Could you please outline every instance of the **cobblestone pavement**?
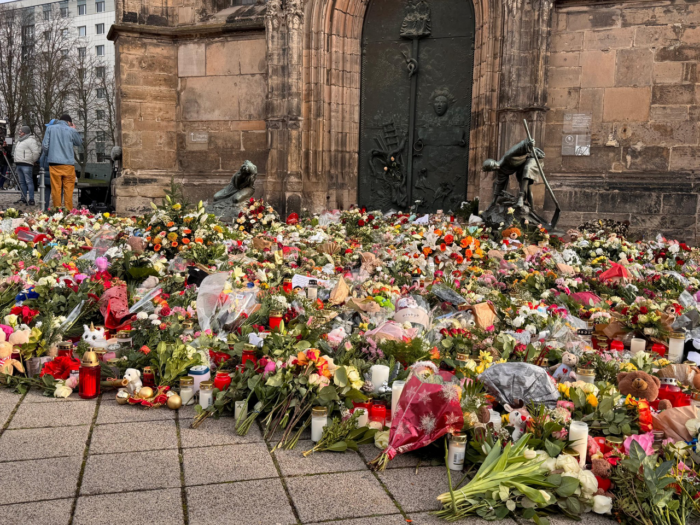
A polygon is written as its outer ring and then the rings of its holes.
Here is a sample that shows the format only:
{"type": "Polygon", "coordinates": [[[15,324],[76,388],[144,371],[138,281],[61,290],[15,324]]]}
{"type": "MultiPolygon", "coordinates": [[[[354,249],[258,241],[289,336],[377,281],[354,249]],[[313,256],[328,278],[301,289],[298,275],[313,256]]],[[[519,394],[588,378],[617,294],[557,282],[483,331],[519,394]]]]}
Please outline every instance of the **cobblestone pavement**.
{"type": "MultiPolygon", "coordinates": [[[[14,208],[22,212],[30,212],[38,210],[39,193],[37,188],[35,190],[35,198],[36,206],[20,205],[16,204],[20,199],[22,193],[18,190],[0,190],[0,210],[4,210],[8,208],[14,208]]],[[[77,207],[78,199],[78,192],[76,188],[73,195],[73,202],[77,207]]],[[[46,198],[50,200],[50,192],[46,190],[46,198]]]]}
{"type": "MultiPolygon", "coordinates": [[[[197,430],[189,429],[195,411],[188,406],[175,413],[164,408],[152,410],[117,405],[111,393],[96,400],[83,401],[74,394],[69,400],[54,400],[32,391],[22,397],[0,389],[0,478],[4,484],[0,496],[0,524],[81,524],[121,525],[134,523],[202,525],[206,524],[269,525],[336,523],[347,525],[424,525],[444,523],[428,513],[440,507],[434,497],[448,489],[445,467],[419,466],[416,456],[399,456],[384,473],[372,473],[365,464],[378,454],[373,444],[345,454],[319,453],[304,459],[301,452],[312,447],[310,441],[301,441],[295,450],[271,453],[271,444],[263,440],[260,429],[254,426],[245,438],[234,433],[232,417],[205,421],[197,430]]],[[[610,525],[612,521],[590,514],[581,523],[593,525],[610,525]]],[[[552,518],[552,525],[563,525],[570,520],[552,518]]],[[[484,525],[478,518],[459,522],[484,525]]]]}

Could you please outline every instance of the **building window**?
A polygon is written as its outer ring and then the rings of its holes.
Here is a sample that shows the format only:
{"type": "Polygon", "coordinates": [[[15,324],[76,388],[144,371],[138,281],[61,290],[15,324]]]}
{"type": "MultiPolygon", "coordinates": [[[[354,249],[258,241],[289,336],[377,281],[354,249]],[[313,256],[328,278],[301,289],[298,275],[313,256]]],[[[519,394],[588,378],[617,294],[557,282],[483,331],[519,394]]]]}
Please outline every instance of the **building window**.
{"type": "Polygon", "coordinates": [[[79,26],[78,29],[78,36],[81,37],[85,37],[86,35],[86,26],[79,26]]]}
{"type": "Polygon", "coordinates": [[[44,31],[43,36],[44,34],[44,39],[47,43],[50,39],[51,33],[48,29],[47,31],[44,31]]]}
{"type": "Polygon", "coordinates": [[[105,97],[105,89],[103,88],[99,88],[96,90],[97,98],[100,99],[104,99],[105,97]]]}
{"type": "Polygon", "coordinates": [[[233,0],[233,5],[254,5],[256,1],[256,0],[233,0]]]}
{"type": "Polygon", "coordinates": [[[86,4],[81,4],[83,5],[78,5],[78,14],[79,16],[87,14],[86,13],[86,4]]]}
{"type": "Polygon", "coordinates": [[[104,56],[105,54],[105,46],[103,45],[100,45],[96,46],[96,52],[97,56],[104,56]]]}
{"type": "Polygon", "coordinates": [[[34,44],[34,25],[26,25],[21,28],[22,42],[22,52],[24,57],[28,56],[32,53],[34,44]]]}
{"type": "Polygon", "coordinates": [[[64,57],[68,57],[69,53],[70,52],[66,49],[62,49],[61,52],[62,56],[64,57]]]}
{"type": "Polygon", "coordinates": [[[67,18],[68,16],[68,7],[61,7],[60,9],[60,13],[62,18],[67,18]]]}
{"type": "Polygon", "coordinates": [[[100,23],[95,25],[96,30],[96,34],[100,35],[105,33],[105,25],[104,23],[100,23]]]}
{"type": "Polygon", "coordinates": [[[105,111],[103,110],[96,110],[96,116],[97,120],[104,120],[105,118],[105,111]]]}
{"type": "Polygon", "coordinates": [[[103,66],[99,66],[95,68],[96,77],[101,79],[105,77],[105,67],[103,66]]]}
{"type": "Polygon", "coordinates": [[[62,35],[65,39],[66,38],[69,36],[69,30],[65,28],[62,31],[62,35]]]}
{"type": "Polygon", "coordinates": [[[50,10],[44,10],[43,13],[43,17],[44,21],[49,21],[50,19],[50,10]]]}
{"type": "Polygon", "coordinates": [[[86,54],[86,48],[84,47],[79,47],[78,49],[77,47],[79,59],[80,58],[85,58],[86,54]]]}
{"type": "Polygon", "coordinates": [[[96,12],[99,13],[105,12],[105,2],[103,1],[98,1],[100,2],[96,2],[96,12]]]}

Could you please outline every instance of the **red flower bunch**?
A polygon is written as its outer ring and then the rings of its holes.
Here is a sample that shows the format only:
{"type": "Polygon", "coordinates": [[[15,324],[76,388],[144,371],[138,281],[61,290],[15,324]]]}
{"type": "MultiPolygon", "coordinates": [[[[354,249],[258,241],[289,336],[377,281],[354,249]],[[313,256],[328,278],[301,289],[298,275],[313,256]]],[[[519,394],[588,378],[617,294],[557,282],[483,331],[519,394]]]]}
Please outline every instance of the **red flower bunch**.
{"type": "Polygon", "coordinates": [[[66,380],[70,375],[71,371],[79,370],[80,366],[80,360],[66,356],[58,356],[52,361],[45,363],[40,373],[40,377],[47,375],[51,375],[56,380],[66,380]]]}
{"type": "Polygon", "coordinates": [[[26,306],[16,306],[11,309],[10,314],[18,316],[21,320],[23,324],[29,324],[39,312],[38,310],[33,310],[26,306]]]}

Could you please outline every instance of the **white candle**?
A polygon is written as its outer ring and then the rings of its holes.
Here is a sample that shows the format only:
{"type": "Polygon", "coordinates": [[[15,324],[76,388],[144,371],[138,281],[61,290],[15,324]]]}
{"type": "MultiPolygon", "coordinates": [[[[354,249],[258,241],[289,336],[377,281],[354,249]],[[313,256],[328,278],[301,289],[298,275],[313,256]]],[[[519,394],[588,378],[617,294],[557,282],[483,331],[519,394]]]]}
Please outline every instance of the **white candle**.
{"type": "Polygon", "coordinates": [[[396,413],[397,406],[402,393],[406,383],[405,381],[395,380],[392,385],[392,390],[391,413],[393,419],[396,413]]]}
{"type": "Polygon", "coordinates": [[[379,390],[385,382],[388,382],[390,373],[389,367],[385,365],[373,365],[370,369],[370,375],[374,393],[378,393],[379,390]]]}
{"type": "Polygon", "coordinates": [[[646,347],[646,340],[639,338],[632,338],[630,345],[630,353],[634,356],[639,352],[643,352],[646,347]]]}
{"type": "Polygon", "coordinates": [[[668,359],[673,363],[680,363],[682,359],[684,350],[685,340],[685,334],[682,332],[674,332],[670,334],[668,346],[669,346],[668,355],[668,359]]]}
{"type": "Polygon", "coordinates": [[[569,430],[569,439],[572,443],[571,448],[579,453],[579,463],[581,468],[585,467],[588,442],[588,426],[586,423],[578,421],[572,421],[569,430]]]}
{"type": "Polygon", "coordinates": [[[502,421],[500,414],[496,411],[490,410],[490,416],[489,423],[493,424],[493,429],[496,431],[500,431],[501,427],[502,421]]]}
{"type": "Polygon", "coordinates": [[[448,467],[450,470],[461,471],[463,468],[466,449],[466,437],[464,434],[458,433],[453,435],[449,441],[448,452],[448,467]]]}
{"type": "Polygon", "coordinates": [[[363,408],[356,408],[353,413],[358,413],[360,414],[357,421],[357,427],[360,428],[368,426],[369,422],[369,418],[367,409],[363,408]]]}
{"type": "Polygon", "coordinates": [[[240,418],[243,413],[242,418],[245,418],[247,414],[247,400],[241,400],[239,401],[235,401],[234,408],[234,414],[236,421],[239,421],[239,416],[240,418]]]}
{"type": "Polygon", "coordinates": [[[324,407],[314,407],[312,410],[311,433],[311,440],[315,442],[319,442],[323,434],[323,429],[327,424],[327,418],[328,410],[324,407]]]}

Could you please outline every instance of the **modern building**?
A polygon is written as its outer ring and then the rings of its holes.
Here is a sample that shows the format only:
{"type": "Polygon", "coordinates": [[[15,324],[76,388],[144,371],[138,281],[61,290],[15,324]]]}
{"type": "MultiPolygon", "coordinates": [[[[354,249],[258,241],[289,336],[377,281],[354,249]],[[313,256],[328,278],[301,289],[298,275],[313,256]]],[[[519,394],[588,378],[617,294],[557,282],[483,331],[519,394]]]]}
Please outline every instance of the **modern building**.
{"type": "MultiPolygon", "coordinates": [[[[115,20],[115,0],[74,0],[55,2],[43,0],[19,0],[2,4],[8,7],[26,10],[33,10],[34,21],[38,23],[47,20],[57,12],[60,16],[69,19],[73,38],[77,37],[76,44],[78,54],[98,57],[100,62],[109,68],[114,68],[115,58],[114,44],[107,39],[107,34],[115,20]]],[[[105,140],[100,140],[105,134],[97,131],[95,140],[91,145],[90,159],[95,162],[89,162],[86,170],[93,178],[104,179],[108,178],[110,170],[109,157],[109,150],[112,146],[105,140]]],[[[26,27],[22,31],[36,38],[33,27],[26,27]]]]}

